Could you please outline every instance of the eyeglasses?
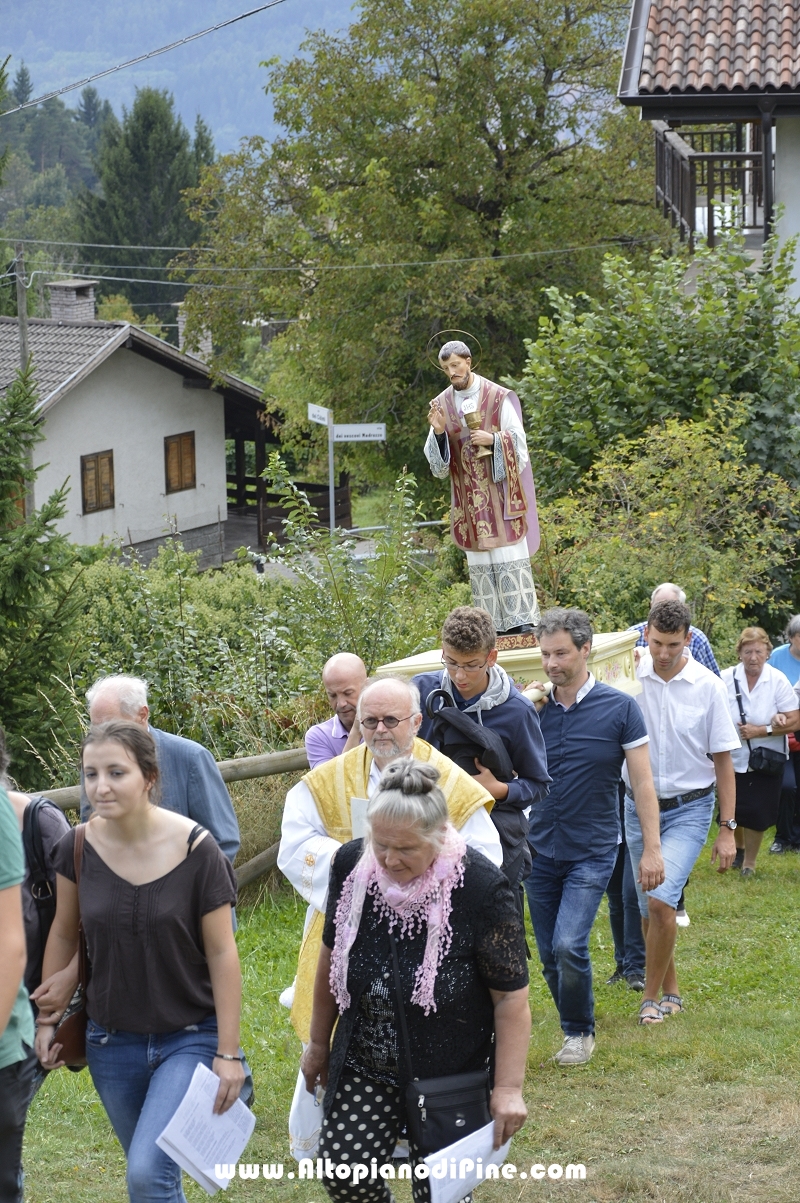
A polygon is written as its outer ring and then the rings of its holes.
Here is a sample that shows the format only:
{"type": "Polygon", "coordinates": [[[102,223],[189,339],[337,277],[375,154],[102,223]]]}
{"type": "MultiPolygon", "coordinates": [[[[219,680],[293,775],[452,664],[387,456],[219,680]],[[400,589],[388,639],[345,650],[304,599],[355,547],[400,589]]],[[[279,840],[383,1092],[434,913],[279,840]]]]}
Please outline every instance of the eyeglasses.
{"type": "Polygon", "coordinates": [[[447,669],[449,673],[454,674],[459,670],[470,673],[477,672],[485,668],[488,663],[488,659],[479,664],[472,663],[466,664],[459,664],[444,656],[441,657],[441,662],[447,669]]]}
{"type": "Polygon", "coordinates": [[[400,718],[391,715],[380,718],[372,717],[365,717],[360,720],[361,727],[371,730],[376,730],[378,726],[381,722],[387,730],[391,730],[397,727],[399,723],[406,721],[414,716],[410,715],[404,718],[400,718]]]}

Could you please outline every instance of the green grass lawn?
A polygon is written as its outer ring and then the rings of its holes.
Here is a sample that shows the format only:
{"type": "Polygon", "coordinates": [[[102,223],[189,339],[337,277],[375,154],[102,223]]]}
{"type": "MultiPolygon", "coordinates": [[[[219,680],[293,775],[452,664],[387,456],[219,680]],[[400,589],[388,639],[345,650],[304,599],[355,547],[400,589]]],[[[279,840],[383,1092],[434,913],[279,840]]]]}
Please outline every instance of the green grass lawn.
{"type": "MultiPolygon", "coordinates": [[[[731,1200],[795,1203],[800,1199],[800,1009],[797,1004],[800,987],[800,858],[767,856],[767,840],[754,879],[746,881],[731,873],[721,877],[710,868],[707,847],[686,891],[692,926],[679,932],[678,972],[688,1011],[652,1029],[636,1026],[637,994],[603,984],[615,966],[605,906],[592,935],[598,1027],[596,1055],[588,1066],[562,1070],[548,1060],[560,1045],[559,1023],[536,962],[532,962],[531,1000],[533,1028],[526,1084],[529,1122],[513,1143],[510,1159],[518,1165],[583,1162],[588,1169],[586,1182],[515,1181],[484,1184],[476,1197],[486,1203],[520,1203],[576,1197],[588,1203],[722,1203],[731,1200]]],[[[288,890],[281,890],[240,915],[239,943],[245,982],[244,1044],[255,1074],[257,1127],[245,1155],[248,1162],[285,1161],[289,1170],[286,1122],[300,1050],[277,994],[292,979],[304,908],[288,890]]],[[[49,1077],[31,1109],[25,1143],[26,1199],[31,1203],[125,1203],[124,1160],[86,1071],[76,1075],[61,1071],[49,1077]]],[[[323,1203],[327,1197],[318,1183],[284,1181],[232,1181],[226,1198],[323,1203]]],[[[190,1181],[185,1190],[192,1203],[208,1196],[190,1181]]],[[[410,1198],[406,1183],[397,1183],[396,1195],[404,1203],[410,1198]]]]}

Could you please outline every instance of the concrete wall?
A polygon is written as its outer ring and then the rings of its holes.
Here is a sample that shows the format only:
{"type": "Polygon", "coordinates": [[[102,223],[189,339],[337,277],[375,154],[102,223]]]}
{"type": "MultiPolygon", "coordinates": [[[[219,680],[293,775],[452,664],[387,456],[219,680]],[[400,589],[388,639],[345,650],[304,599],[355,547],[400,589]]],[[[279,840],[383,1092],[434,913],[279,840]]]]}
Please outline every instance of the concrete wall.
{"type": "MultiPolygon", "coordinates": [[[[775,206],[783,205],[784,212],[776,227],[782,243],[794,235],[800,235],[800,117],[779,117],[775,123],[775,206]]],[[[790,290],[795,299],[800,297],[800,260],[795,256],[795,281],[790,290]]]]}
{"type": "Polygon", "coordinates": [[[38,506],[69,477],[70,490],[65,517],[58,527],[78,544],[95,544],[103,537],[139,544],[164,536],[171,519],[181,531],[216,525],[227,514],[224,415],[223,396],[210,390],[184,389],[181,376],[127,349],[120,349],[48,411],[44,420],[45,440],[34,448],[35,464],[46,464],[35,483],[35,502],[38,506]],[[82,514],[81,456],[113,449],[115,508],[82,514]],[[196,488],[166,494],[164,437],[193,430],[195,434],[196,488]]]}

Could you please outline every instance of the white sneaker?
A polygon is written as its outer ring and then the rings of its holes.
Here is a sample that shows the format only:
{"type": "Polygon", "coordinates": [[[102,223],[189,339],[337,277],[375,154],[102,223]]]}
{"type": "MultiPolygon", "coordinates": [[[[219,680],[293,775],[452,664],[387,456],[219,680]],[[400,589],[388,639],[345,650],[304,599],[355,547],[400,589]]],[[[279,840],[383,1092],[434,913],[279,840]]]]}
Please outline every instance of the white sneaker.
{"type": "Polygon", "coordinates": [[[690,924],[690,919],[684,907],[681,909],[676,911],[676,924],[681,927],[688,927],[690,924]]]}
{"type": "Polygon", "coordinates": [[[564,1036],[562,1048],[551,1059],[561,1065],[574,1065],[585,1064],[590,1060],[595,1047],[595,1036],[588,1034],[574,1036],[564,1036]]]}

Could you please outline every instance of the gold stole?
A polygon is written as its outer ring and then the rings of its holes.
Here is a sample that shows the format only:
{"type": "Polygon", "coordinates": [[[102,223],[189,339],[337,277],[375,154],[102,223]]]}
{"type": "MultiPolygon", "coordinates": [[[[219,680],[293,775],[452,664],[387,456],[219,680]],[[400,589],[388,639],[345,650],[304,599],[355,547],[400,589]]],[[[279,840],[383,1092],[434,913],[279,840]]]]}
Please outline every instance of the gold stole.
{"type": "MultiPolygon", "coordinates": [[[[313,769],[303,779],[311,793],[328,836],[342,843],[352,840],[350,798],[367,798],[372,755],[363,744],[313,769]]],[[[490,812],[495,800],[475,779],[425,741],[416,738],[411,753],[414,758],[433,764],[440,772],[439,786],[445,795],[451,821],[459,830],[482,805],[490,812]]],[[[322,912],[316,911],[301,942],[291,1017],[292,1023],[301,1041],[307,1043],[309,1039],[315,977],[325,918],[322,912]]]]}

